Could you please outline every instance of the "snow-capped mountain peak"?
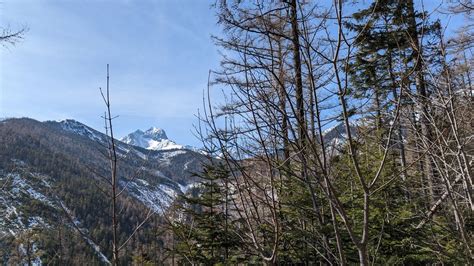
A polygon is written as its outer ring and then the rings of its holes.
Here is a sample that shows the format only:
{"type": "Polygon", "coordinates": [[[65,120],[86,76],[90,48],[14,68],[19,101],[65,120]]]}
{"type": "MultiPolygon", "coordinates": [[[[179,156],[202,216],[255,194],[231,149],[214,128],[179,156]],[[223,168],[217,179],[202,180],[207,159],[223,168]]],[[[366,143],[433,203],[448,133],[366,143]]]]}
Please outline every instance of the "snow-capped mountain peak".
{"type": "MultiPolygon", "coordinates": [[[[138,129],[119,140],[127,144],[151,150],[169,150],[184,149],[199,152],[199,150],[193,147],[181,145],[169,139],[168,138],[165,130],[157,127],[151,127],[145,131],[138,129]]],[[[95,141],[103,142],[107,141],[107,136],[89,127],[82,123],[72,119],[63,119],[65,120],[53,121],[47,121],[60,126],[63,130],[86,137],[95,141]]]]}
{"type": "Polygon", "coordinates": [[[144,135],[154,139],[168,139],[168,138],[165,131],[163,129],[154,127],[152,127],[150,128],[144,132],[144,135]]]}
{"type": "Polygon", "coordinates": [[[130,145],[138,146],[146,149],[155,150],[162,150],[181,149],[186,148],[182,145],[177,144],[173,141],[168,139],[166,133],[163,129],[152,127],[145,131],[137,130],[122,138],[121,141],[130,145]]]}

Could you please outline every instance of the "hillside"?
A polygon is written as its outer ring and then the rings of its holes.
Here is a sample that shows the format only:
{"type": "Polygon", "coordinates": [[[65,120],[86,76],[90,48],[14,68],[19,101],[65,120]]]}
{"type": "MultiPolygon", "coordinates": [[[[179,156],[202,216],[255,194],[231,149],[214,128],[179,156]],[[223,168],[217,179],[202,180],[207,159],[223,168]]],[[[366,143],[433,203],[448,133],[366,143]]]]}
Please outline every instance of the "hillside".
{"type": "MultiPolygon", "coordinates": [[[[17,252],[20,246],[24,249],[23,239],[37,231],[41,236],[31,249],[38,260],[49,255],[57,249],[58,239],[47,241],[52,237],[60,237],[67,252],[63,251],[61,261],[66,262],[66,258],[86,261],[105,262],[110,256],[97,245],[107,247],[111,237],[106,228],[109,223],[108,198],[103,192],[107,187],[102,177],[108,177],[108,162],[105,156],[107,139],[105,135],[85,125],[73,120],[39,122],[31,119],[23,118],[3,120],[0,124],[0,184],[3,188],[0,192],[0,233],[1,245],[12,247],[3,250],[10,250],[10,254],[1,254],[0,258],[12,262],[24,252],[17,252]],[[62,236],[52,234],[59,228],[63,229],[62,236]],[[83,247],[85,252],[74,253],[83,247]],[[76,240],[83,244],[72,245],[76,240]],[[93,241],[88,236],[97,240],[93,241]]],[[[117,146],[120,159],[118,164],[119,188],[126,188],[120,203],[123,208],[120,224],[123,234],[122,239],[133,230],[135,224],[142,219],[150,208],[155,214],[154,223],[159,223],[159,214],[163,213],[175,198],[196,181],[192,174],[200,171],[202,162],[207,159],[202,155],[187,149],[149,150],[119,142],[117,146]]],[[[160,241],[157,239],[142,239],[143,243],[160,241]]]]}

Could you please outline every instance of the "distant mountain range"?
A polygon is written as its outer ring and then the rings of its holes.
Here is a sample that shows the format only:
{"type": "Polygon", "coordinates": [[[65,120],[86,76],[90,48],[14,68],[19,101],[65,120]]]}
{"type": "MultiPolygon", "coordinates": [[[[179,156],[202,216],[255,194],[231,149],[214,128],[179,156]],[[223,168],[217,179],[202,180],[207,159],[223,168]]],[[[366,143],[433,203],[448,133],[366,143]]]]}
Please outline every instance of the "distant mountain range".
{"type": "MultiPolygon", "coordinates": [[[[13,245],[19,236],[36,228],[56,228],[59,217],[64,217],[64,210],[73,214],[75,221],[65,221],[67,231],[73,234],[73,224],[79,225],[81,230],[88,231],[96,230],[95,236],[102,238],[106,245],[110,236],[103,226],[110,223],[107,214],[109,199],[102,191],[107,189],[107,183],[109,163],[106,156],[108,136],[75,120],[49,121],[41,122],[26,118],[0,120],[0,200],[0,251],[2,245],[13,245]]],[[[124,138],[116,141],[119,160],[118,167],[119,187],[125,190],[120,200],[126,203],[128,212],[121,224],[126,232],[148,208],[159,214],[165,212],[178,195],[185,193],[195,183],[196,178],[193,174],[201,171],[202,164],[209,159],[201,154],[169,140],[162,129],[152,128],[144,132],[138,130],[124,138]]],[[[90,261],[96,260],[100,262],[101,258],[110,258],[110,254],[102,254],[99,248],[89,240],[85,239],[90,261]]]]}
{"type": "MultiPolygon", "coordinates": [[[[104,247],[109,245],[111,236],[107,226],[111,223],[108,214],[110,198],[104,191],[108,190],[109,166],[107,155],[108,136],[86,125],[72,119],[41,122],[26,118],[0,120],[0,260],[14,256],[14,253],[1,254],[2,250],[15,251],[24,236],[36,231],[61,230],[71,238],[59,241],[64,244],[70,241],[80,242],[84,245],[71,244],[70,249],[84,249],[74,251],[90,263],[103,264],[111,255],[102,250],[92,238],[100,239],[104,247]],[[72,220],[63,217],[73,217],[72,220]]],[[[150,209],[159,214],[164,213],[174,200],[196,184],[197,178],[194,174],[200,172],[204,163],[213,160],[194,148],[178,144],[170,140],[163,129],[153,127],[145,131],[138,130],[115,142],[119,158],[118,167],[119,188],[125,190],[120,199],[124,211],[121,222],[122,232],[126,234],[133,230],[133,225],[150,209]]],[[[336,148],[345,141],[345,128],[340,124],[324,131],[324,139],[336,148]]],[[[55,249],[40,241],[34,248],[44,253],[56,252],[55,249]]],[[[148,241],[159,241],[157,238],[148,241]]],[[[48,257],[55,257],[49,253],[48,257]]]]}

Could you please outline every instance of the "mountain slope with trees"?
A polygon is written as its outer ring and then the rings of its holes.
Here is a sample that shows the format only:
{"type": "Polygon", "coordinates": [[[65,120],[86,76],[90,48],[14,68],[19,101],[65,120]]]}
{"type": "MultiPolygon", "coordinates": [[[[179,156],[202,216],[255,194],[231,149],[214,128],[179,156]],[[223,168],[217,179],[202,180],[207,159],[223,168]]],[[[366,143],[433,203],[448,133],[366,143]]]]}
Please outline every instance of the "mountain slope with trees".
{"type": "MultiPolygon", "coordinates": [[[[3,262],[16,263],[31,261],[42,258],[43,263],[94,262],[105,262],[110,259],[109,202],[107,193],[104,194],[108,163],[105,144],[107,139],[106,135],[73,120],[39,122],[31,119],[5,119],[0,123],[1,192],[0,196],[2,217],[0,223],[3,262]],[[25,243],[31,243],[31,247],[24,252],[25,243]]],[[[120,216],[121,238],[125,238],[146,215],[151,210],[153,214],[143,229],[124,250],[123,262],[130,261],[136,256],[145,244],[158,246],[161,240],[145,234],[161,223],[159,216],[167,211],[169,205],[192,184],[197,180],[192,173],[200,171],[202,162],[206,159],[202,154],[187,150],[151,151],[120,143],[118,148],[120,157],[118,168],[120,188],[127,188],[119,203],[122,209],[120,216]]]]}

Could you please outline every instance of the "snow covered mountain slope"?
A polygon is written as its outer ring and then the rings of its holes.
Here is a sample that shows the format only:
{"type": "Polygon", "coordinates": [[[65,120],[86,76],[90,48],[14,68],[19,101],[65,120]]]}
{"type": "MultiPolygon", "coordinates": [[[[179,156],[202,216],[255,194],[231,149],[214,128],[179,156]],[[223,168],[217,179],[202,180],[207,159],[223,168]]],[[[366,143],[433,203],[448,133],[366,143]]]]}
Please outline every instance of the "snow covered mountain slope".
{"type": "MultiPolygon", "coordinates": [[[[326,145],[327,151],[330,155],[334,155],[339,153],[343,148],[347,142],[347,138],[348,138],[345,125],[342,121],[328,128],[322,132],[323,139],[326,145]]],[[[356,138],[358,137],[358,124],[355,122],[350,122],[350,131],[353,137],[356,138]]]]}
{"type": "Polygon", "coordinates": [[[145,131],[137,130],[122,138],[121,141],[127,144],[136,146],[144,148],[150,150],[161,150],[184,149],[185,146],[177,144],[171,140],[169,140],[164,130],[156,127],[152,127],[145,131]]]}
{"type": "Polygon", "coordinates": [[[90,138],[92,140],[103,142],[106,140],[105,136],[101,133],[75,120],[71,119],[66,119],[64,120],[58,121],[58,122],[60,126],[63,130],[68,131],[72,133],[90,138]]]}
{"type": "MultiPolygon", "coordinates": [[[[326,143],[343,143],[347,140],[346,128],[344,123],[341,122],[327,129],[322,132],[323,138],[326,143]]],[[[357,124],[350,124],[350,129],[352,134],[356,134],[356,132],[357,124]]]]}
{"type": "MultiPolygon", "coordinates": [[[[77,233],[77,226],[84,232],[89,232],[96,239],[111,239],[104,227],[110,221],[107,210],[109,197],[102,192],[108,190],[107,183],[100,179],[109,176],[106,146],[110,139],[106,135],[75,120],[51,121],[41,122],[31,119],[6,119],[0,123],[0,243],[0,250],[17,250],[18,241],[39,231],[49,235],[60,228],[70,241],[84,243],[77,248],[88,250],[87,252],[76,251],[71,253],[87,257],[83,261],[95,261],[98,266],[110,257],[110,253],[98,251],[91,241],[77,233]]],[[[119,186],[124,192],[121,197],[127,213],[122,216],[122,225],[126,232],[130,232],[137,220],[151,210],[158,215],[167,211],[178,195],[182,194],[197,181],[193,174],[201,171],[203,161],[208,159],[203,155],[188,149],[156,150],[147,150],[138,146],[130,145],[117,140],[116,144],[119,157],[118,172],[119,186]]],[[[42,240],[37,240],[38,254],[47,254],[53,258],[55,250],[42,240]]],[[[155,130],[155,137],[159,136],[159,131],[155,130]]],[[[0,264],[2,264],[2,255],[0,251],[0,264]]],[[[162,134],[161,139],[167,136],[162,134]]]]}
{"type": "Polygon", "coordinates": [[[72,241],[83,240],[80,251],[94,258],[94,263],[101,264],[111,264],[100,248],[86,236],[89,232],[82,221],[77,218],[60,197],[57,188],[57,181],[47,175],[35,172],[28,164],[20,160],[13,159],[9,162],[14,168],[9,170],[0,168],[0,183],[3,187],[0,191],[0,242],[3,248],[18,246],[19,254],[15,254],[15,249],[10,249],[14,252],[5,252],[3,257],[5,265],[25,265],[19,260],[23,256],[30,256],[32,265],[42,265],[47,263],[41,258],[54,250],[49,250],[44,240],[47,234],[58,230],[58,223],[64,223],[60,230],[65,235],[75,235],[73,226],[83,233],[82,239],[78,237],[72,241]],[[65,210],[72,217],[72,221],[67,222],[64,215],[65,210]]]}

